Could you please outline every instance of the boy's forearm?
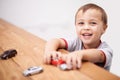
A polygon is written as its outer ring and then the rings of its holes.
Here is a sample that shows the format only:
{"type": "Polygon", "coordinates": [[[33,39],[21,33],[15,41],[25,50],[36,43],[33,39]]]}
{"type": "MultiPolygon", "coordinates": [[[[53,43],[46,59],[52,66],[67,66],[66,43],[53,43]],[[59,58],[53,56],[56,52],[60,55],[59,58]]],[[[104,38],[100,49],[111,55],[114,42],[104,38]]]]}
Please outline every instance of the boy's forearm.
{"type": "Polygon", "coordinates": [[[104,62],[105,58],[104,53],[102,51],[95,49],[89,49],[87,50],[83,50],[78,53],[83,55],[83,56],[82,60],[87,61],[94,62],[92,63],[100,62],[104,62]]]}
{"type": "Polygon", "coordinates": [[[61,39],[53,39],[49,41],[46,43],[45,51],[58,51],[56,50],[61,49],[65,48],[65,44],[63,40],[61,39]]]}
{"type": "Polygon", "coordinates": [[[54,39],[51,40],[47,42],[45,47],[45,51],[56,51],[58,47],[58,44],[56,40],[54,39]]]}

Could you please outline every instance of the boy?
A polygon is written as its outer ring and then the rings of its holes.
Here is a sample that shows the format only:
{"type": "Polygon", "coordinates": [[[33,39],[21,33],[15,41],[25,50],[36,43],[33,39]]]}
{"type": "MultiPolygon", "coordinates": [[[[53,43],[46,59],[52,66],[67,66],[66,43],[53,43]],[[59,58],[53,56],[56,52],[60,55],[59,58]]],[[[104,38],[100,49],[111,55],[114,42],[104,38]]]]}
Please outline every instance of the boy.
{"type": "Polygon", "coordinates": [[[44,59],[44,63],[49,64],[50,64],[51,58],[62,58],[66,63],[68,67],[68,69],[76,69],[81,67],[82,63],[82,61],[89,61],[94,63],[100,66],[106,68],[104,69],[109,70],[111,65],[112,57],[112,53],[113,53],[112,49],[108,46],[106,42],[102,42],[101,39],[102,34],[104,33],[107,27],[107,16],[104,10],[105,9],[103,9],[97,5],[93,4],[87,4],[78,9],[78,10],[75,16],[75,24],[76,28],[77,38],[69,39],[66,38],[54,39],[51,40],[46,43],[44,59]],[[70,52],[67,54],[62,54],[56,50],[61,49],[59,48],[66,49],[70,52]]]}

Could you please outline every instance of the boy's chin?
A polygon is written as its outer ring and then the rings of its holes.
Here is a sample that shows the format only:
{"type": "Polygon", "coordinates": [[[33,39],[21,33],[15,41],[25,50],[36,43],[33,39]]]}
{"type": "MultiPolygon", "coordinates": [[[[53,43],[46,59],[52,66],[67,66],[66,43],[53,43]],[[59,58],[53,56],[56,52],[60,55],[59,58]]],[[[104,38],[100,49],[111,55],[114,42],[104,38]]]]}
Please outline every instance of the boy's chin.
{"type": "Polygon", "coordinates": [[[82,40],[83,44],[90,45],[92,42],[89,40],[82,40]]]}

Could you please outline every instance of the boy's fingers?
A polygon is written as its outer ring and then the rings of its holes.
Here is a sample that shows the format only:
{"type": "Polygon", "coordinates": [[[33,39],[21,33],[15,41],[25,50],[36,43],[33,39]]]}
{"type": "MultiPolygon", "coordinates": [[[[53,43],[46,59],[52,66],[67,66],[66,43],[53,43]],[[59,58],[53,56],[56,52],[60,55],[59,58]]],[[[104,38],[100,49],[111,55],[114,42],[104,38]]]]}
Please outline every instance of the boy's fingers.
{"type": "Polygon", "coordinates": [[[62,56],[61,52],[57,52],[57,56],[59,60],[60,58],[61,60],[62,56]]]}
{"type": "Polygon", "coordinates": [[[66,54],[62,54],[61,57],[61,58],[64,62],[65,60],[66,62],[67,56],[66,54]]]}
{"type": "Polygon", "coordinates": [[[73,69],[76,69],[81,67],[81,58],[77,56],[75,57],[77,58],[73,58],[72,62],[73,61],[72,63],[73,65],[73,69]]]}
{"type": "Polygon", "coordinates": [[[49,64],[50,64],[51,59],[52,55],[51,54],[47,54],[46,59],[46,63],[49,64]]]}
{"type": "Polygon", "coordinates": [[[80,68],[81,66],[81,59],[79,58],[77,58],[77,68],[80,68]]]}
{"type": "Polygon", "coordinates": [[[47,63],[47,57],[45,55],[43,61],[46,65],[47,63]]]}
{"type": "Polygon", "coordinates": [[[73,57],[72,62],[73,69],[76,69],[77,67],[77,60],[78,59],[74,58],[73,57]]]}
{"type": "Polygon", "coordinates": [[[52,58],[55,59],[56,58],[60,59],[62,55],[60,54],[62,53],[58,52],[55,51],[50,54],[52,54],[52,58]]]}
{"type": "Polygon", "coordinates": [[[71,59],[72,61],[71,57],[66,57],[66,61],[67,67],[68,69],[72,69],[72,64],[71,59]]]}

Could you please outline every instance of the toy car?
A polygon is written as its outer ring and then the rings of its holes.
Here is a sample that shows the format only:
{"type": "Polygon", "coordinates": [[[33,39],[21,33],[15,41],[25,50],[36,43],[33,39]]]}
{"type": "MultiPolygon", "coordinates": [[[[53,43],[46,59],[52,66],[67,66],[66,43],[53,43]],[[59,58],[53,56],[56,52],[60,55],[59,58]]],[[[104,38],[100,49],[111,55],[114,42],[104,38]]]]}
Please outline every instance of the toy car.
{"type": "Polygon", "coordinates": [[[72,68],[72,64],[69,69],[66,63],[66,62],[61,59],[56,58],[51,60],[51,64],[56,66],[60,68],[62,70],[71,70],[72,68]]]}
{"type": "Polygon", "coordinates": [[[43,72],[43,68],[42,67],[34,66],[35,67],[31,67],[24,71],[23,74],[24,76],[28,76],[42,72],[43,72]]]}
{"type": "Polygon", "coordinates": [[[65,63],[66,62],[61,59],[56,58],[51,60],[51,64],[56,66],[60,68],[62,70],[67,70],[68,68],[67,69],[67,64],[65,63]]]}
{"type": "Polygon", "coordinates": [[[59,68],[62,70],[68,70],[67,65],[66,63],[59,65],[59,68]]]}
{"type": "Polygon", "coordinates": [[[51,60],[51,64],[57,66],[62,64],[66,62],[61,59],[56,58],[51,60]]]}
{"type": "Polygon", "coordinates": [[[17,54],[17,51],[14,49],[10,49],[5,51],[4,51],[2,55],[0,55],[0,58],[3,59],[7,59],[13,57],[17,54]]]}

